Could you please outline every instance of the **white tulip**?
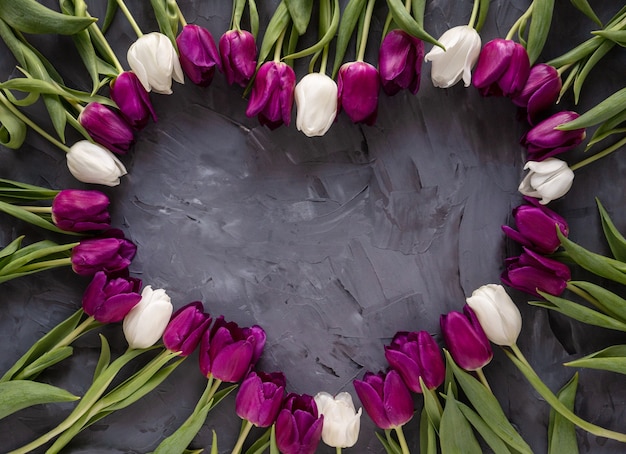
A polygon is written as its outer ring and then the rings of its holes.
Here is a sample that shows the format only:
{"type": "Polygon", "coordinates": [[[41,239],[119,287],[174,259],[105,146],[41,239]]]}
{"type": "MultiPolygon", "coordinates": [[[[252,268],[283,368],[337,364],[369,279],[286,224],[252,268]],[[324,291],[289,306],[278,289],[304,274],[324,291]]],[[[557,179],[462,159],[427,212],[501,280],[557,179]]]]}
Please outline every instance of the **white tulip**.
{"type": "Polygon", "coordinates": [[[345,448],[351,447],[357,442],[360,429],[360,420],[362,409],[356,411],[354,405],[351,395],[347,392],[343,392],[334,397],[328,393],[324,392],[320,392],[314,398],[319,414],[324,416],[322,432],[322,438],[325,444],[332,447],[345,448]]]}
{"type": "Polygon", "coordinates": [[[86,183],[100,184],[108,186],[117,186],[120,182],[120,177],[128,173],[126,168],[111,151],[97,144],[84,140],[76,143],[70,148],[66,155],[68,168],[74,177],[80,181],[86,183]]]}
{"type": "Polygon", "coordinates": [[[143,289],[140,302],[135,306],[131,310],[126,316],[123,321],[123,331],[130,348],[146,348],[151,346],[160,339],[170,320],[173,310],[170,298],[163,289],[158,289],[154,290],[148,285],[143,289]]]}
{"type": "Polygon", "coordinates": [[[303,77],[300,82],[296,85],[294,95],[297,108],[297,114],[296,123],[297,129],[309,137],[318,136],[323,136],[329,129],[333,123],[337,114],[337,97],[338,87],[334,80],[324,74],[318,73],[310,73],[303,77]]]}
{"type": "Polygon", "coordinates": [[[574,177],[574,173],[565,162],[556,158],[549,158],[542,161],[529,161],[524,165],[524,170],[530,170],[520,184],[518,190],[524,195],[541,199],[539,203],[543,205],[547,204],[552,200],[559,198],[566,194],[572,186],[574,177]]]}
{"type": "Polygon", "coordinates": [[[502,286],[497,284],[488,284],[482,286],[474,291],[471,296],[466,299],[467,303],[475,313],[482,327],[490,341],[498,345],[511,346],[515,344],[521,330],[522,322],[520,311],[502,286]]]}
{"type": "Polygon", "coordinates": [[[172,77],[175,81],[184,84],[184,76],[182,68],[180,64],[178,55],[172,43],[167,36],[157,32],[153,32],[144,35],[137,39],[128,49],[127,58],[129,65],[147,91],[153,90],[157,93],[166,94],[171,94],[172,77]]]}
{"type": "Polygon", "coordinates": [[[431,75],[432,82],[435,87],[444,88],[448,88],[454,85],[462,79],[466,87],[470,85],[471,81],[471,70],[476,63],[480,53],[481,47],[481,38],[477,31],[473,28],[466,25],[450,28],[437,40],[445,47],[446,51],[435,45],[432,50],[426,54],[424,60],[432,62],[431,75]]]}

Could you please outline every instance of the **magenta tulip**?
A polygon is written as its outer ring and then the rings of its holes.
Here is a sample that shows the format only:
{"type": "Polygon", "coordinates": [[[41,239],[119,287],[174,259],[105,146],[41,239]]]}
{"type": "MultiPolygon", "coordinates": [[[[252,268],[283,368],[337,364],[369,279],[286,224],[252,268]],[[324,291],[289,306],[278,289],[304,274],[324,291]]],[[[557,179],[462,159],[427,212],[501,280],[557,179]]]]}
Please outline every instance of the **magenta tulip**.
{"type": "Polygon", "coordinates": [[[249,102],[246,111],[246,116],[251,117],[258,115],[259,121],[262,125],[266,125],[271,129],[277,129],[281,124],[289,125],[291,118],[291,114],[294,97],[294,92],[296,81],[295,73],[291,67],[285,63],[281,62],[270,61],[263,64],[259,69],[255,78],[249,102]]]}
{"type": "Polygon", "coordinates": [[[108,197],[100,191],[92,190],[75,190],[70,189],[60,191],[53,200],[51,210],[51,214],[53,223],[62,230],[74,232],[84,232],[98,230],[105,230],[109,228],[111,219],[108,209],[110,202],[108,197]]]}
{"type": "Polygon", "coordinates": [[[371,126],[375,123],[377,116],[379,91],[380,85],[379,75],[377,69],[369,63],[358,61],[343,64],[338,72],[338,110],[339,112],[342,108],[354,123],[364,123],[371,126]]]}
{"type": "Polygon", "coordinates": [[[212,320],[209,314],[205,313],[203,305],[200,301],[196,301],[183,306],[174,313],[163,334],[163,344],[169,350],[175,352],[180,352],[180,356],[188,356],[194,351],[199,343],[202,336],[207,330],[212,320]]]}
{"type": "Polygon", "coordinates": [[[212,35],[207,29],[193,24],[189,24],[184,26],[181,32],[176,39],[179,52],[179,59],[183,70],[189,79],[195,84],[204,87],[209,86],[213,79],[216,68],[221,71],[221,66],[220,57],[212,35]]]}
{"type": "Polygon", "coordinates": [[[137,130],[143,129],[147,124],[151,116],[156,123],[157,117],[149,97],[148,93],[134,72],[128,71],[122,73],[110,83],[110,98],[117,104],[121,114],[130,126],[137,130]]]}
{"type": "Polygon", "coordinates": [[[375,374],[371,372],[366,372],[362,380],[354,380],[353,385],[366,411],[375,424],[380,428],[386,430],[400,427],[410,420],[413,416],[414,411],[412,398],[409,390],[398,372],[390,369],[386,374],[382,372],[375,374]]]}
{"type": "Polygon", "coordinates": [[[522,145],[526,146],[528,151],[528,160],[533,161],[541,161],[572,149],[581,143],[586,138],[586,129],[582,128],[569,131],[565,131],[554,129],[558,126],[571,121],[579,117],[579,114],[571,111],[562,111],[551,116],[538,124],[526,133],[521,140],[522,145]]]}
{"type": "Polygon", "coordinates": [[[241,418],[248,421],[258,427],[269,427],[275,422],[282,405],[286,384],[286,380],[284,374],[280,372],[269,373],[259,372],[251,372],[242,382],[236,397],[235,405],[237,415],[241,418]]]}
{"type": "Polygon", "coordinates": [[[483,96],[517,96],[525,86],[530,72],[530,64],[527,52],[523,46],[511,40],[499,39],[494,39],[484,46],[479,56],[473,75],[472,83],[483,96]]]}
{"type": "Polygon", "coordinates": [[[551,107],[557,101],[562,85],[561,78],[557,70],[552,66],[541,63],[533,66],[530,70],[526,83],[520,93],[512,97],[513,103],[526,109],[528,122],[532,125],[536,124],[542,113],[551,107]]]}
{"type": "Polygon", "coordinates": [[[567,286],[567,282],[571,279],[571,273],[567,265],[524,248],[524,252],[519,257],[512,257],[505,260],[506,270],[501,274],[501,279],[504,284],[514,288],[536,296],[540,296],[538,291],[557,296],[561,295],[567,286]]]}
{"type": "Polygon", "coordinates": [[[276,443],[278,448],[282,454],[314,454],[321,438],[323,422],[323,416],[319,416],[316,404],[313,397],[305,394],[299,395],[291,393],[287,396],[276,421],[276,443]]]}
{"type": "Polygon", "coordinates": [[[241,30],[229,30],[220,37],[219,44],[219,49],[222,65],[222,69],[226,78],[227,82],[231,85],[235,83],[243,87],[245,87],[251,79],[255,72],[257,60],[257,51],[254,36],[249,32],[241,30]]]}
{"type": "Polygon", "coordinates": [[[94,140],[112,152],[123,155],[127,153],[135,140],[132,128],[118,112],[102,104],[96,102],[92,102],[86,105],[77,119],[80,123],[94,140]]]}
{"type": "Polygon", "coordinates": [[[424,43],[420,39],[416,38],[401,30],[396,29],[389,32],[385,37],[381,45],[379,53],[379,71],[382,87],[386,94],[391,96],[396,94],[403,89],[408,89],[411,93],[416,94],[419,89],[420,85],[422,63],[424,58],[424,43]]]}
{"type": "Polygon", "coordinates": [[[462,368],[469,371],[474,371],[482,368],[490,362],[493,357],[491,345],[480,323],[473,310],[467,304],[463,308],[463,313],[452,311],[445,315],[441,315],[440,320],[440,325],[444,339],[452,357],[457,364],[462,368]]]}
{"type": "Polygon", "coordinates": [[[107,273],[113,273],[121,271],[129,266],[136,253],[137,248],[135,244],[125,238],[122,232],[116,229],[111,229],[102,236],[83,240],[72,249],[71,258],[72,269],[78,274],[84,276],[92,276],[99,271],[104,271],[107,273]]]}
{"type": "Polygon", "coordinates": [[[128,272],[118,276],[111,276],[102,271],[98,271],[95,275],[83,294],[82,305],[84,312],[99,322],[104,323],[121,322],[131,309],[141,301],[141,280],[134,278],[128,277],[128,272]]]}

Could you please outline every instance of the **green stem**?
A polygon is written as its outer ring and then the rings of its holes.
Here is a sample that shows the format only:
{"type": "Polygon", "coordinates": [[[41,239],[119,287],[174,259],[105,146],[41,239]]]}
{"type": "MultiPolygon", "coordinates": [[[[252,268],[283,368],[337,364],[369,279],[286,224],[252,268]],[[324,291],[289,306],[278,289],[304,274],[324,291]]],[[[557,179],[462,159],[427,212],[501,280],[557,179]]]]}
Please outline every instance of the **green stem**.
{"type": "Polygon", "coordinates": [[[534,3],[534,1],[528,8],[525,13],[521,15],[511,28],[505,38],[507,40],[511,40],[514,35],[519,29],[523,23],[525,23],[532,14],[534,3]]]}
{"type": "Polygon", "coordinates": [[[435,402],[436,402],[439,415],[443,415],[443,408],[440,401],[439,397],[435,389],[426,388],[427,392],[428,392],[432,395],[435,402]]]}
{"type": "Polygon", "coordinates": [[[328,62],[329,46],[325,46],[323,50],[322,57],[320,65],[320,69],[319,73],[322,74],[326,74],[327,62],[328,62]]]}
{"type": "Polygon", "coordinates": [[[559,76],[560,77],[562,76],[564,72],[568,70],[573,64],[565,64],[558,68],[556,68],[559,76]]]}
{"type": "Polygon", "coordinates": [[[411,11],[412,1],[410,0],[405,0],[405,7],[406,11],[410,13],[411,11]]]}
{"type": "Polygon", "coordinates": [[[340,447],[336,447],[336,454],[341,454],[342,450],[342,448],[340,447]]]}
{"type": "Polygon", "coordinates": [[[250,421],[244,419],[242,428],[237,441],[233,449],[231,454],[240,454],[244,443],[253,425],[250,421]]]}
{"type": "Polygon", "coordinates": [[[50,206],[24,206],[20,205],[20,209],[21,208],[29,212],[37,214],[41,213],[44,214],[48,214],[52,212],[52,207],[50,206]]]}
{"type": "Polygon", "coordinates": [[[596,307],[602,307],[598,300],[582,289],[573,284],[570,283],[572,282],[567,282],[566,287],[567,289],[586,300],[587,301],[592,304],[596,307]]]}
{"type": "Polygon", "coordinates": [[[488,382],[485,375],[484,376],[483,368],[480,368],[475,371],[479,378],[482,384],[491,392],[493,392],[492,391],[488,382]]]}
{"type": "Polygon", "coordinates": [[[473,8],[472,11],[470,19],[468,23],[468,27],[474,28],[476,20],[478,16],[480,0],[474,0],[473,8]]]}
{"type": "Polygon", "coordinates": [[[70,344],[79,337],[87,330],[102,323],[96,321],[92,316],[88,316],[88,317],[63,339],[53,346],[53,350],[54,349],[66,346],[70,344]]]}
{"type": "Polygon", "coordinates": [[[143,33],[129,10],[123,0],[116,0],[118,5],[127,19],[137,36],[139,38],[143,36],[143,33]]]}
{"type": "Polygon", "coordinates": [[[373,11],[375,3],[375,0],[369,0],[366,8],[362,34],[358,50],[357,61],[362,62],[364,59],[365,53],[373,11]]]}
{"type": "Polygon", "coordinates": [[[116,55],[108,42],[108,41],[96,23],[90,24],[90,29],[97,37],[99,42],[102,46],[105,52],[109,58],[111,63],[113,63],[116,68],[120,73],[124,72],[124,69],[116,55]]]}
{"type": "Polygon", "coordinates": [[[280,63],[280,59],[282,48],[282,47],[286,32],[286,27],[281,33],[276,43],[274,51],[274,62],[278,63],[279,61],[280,63]]]}
{"type": "Polygon", "coordinates": [[[403,432],[402,426],[401,426],[394,428],[398,438],[398,440],[402,450],[402,454],[410,454],[410,453],[406,439],[403,432]]]}
{"type": "Polygon", "coordinates": [[[46,268],[57,267],[72,265],[71,258],[67,257],[68,258],[63,258],[39,262],[24,266],[19,268],[19,272],[28,272],[46,268]]]}
{"type": "Polygon", "coordinates": [[[182,12],[177,2],[174,2],[175,5],[178,18],[181,25],[183,27],[187,25],[187,21],[186,21],[182,12]]]}
{"type": "Polygon", "coordinates": [[[584,160],[577,163],[569,167],[573,171],[574,171],[594,162],[606,156],[615,151],[626,144],[626,137],[613,145],[600,152],[597,153],[584,160]]]}

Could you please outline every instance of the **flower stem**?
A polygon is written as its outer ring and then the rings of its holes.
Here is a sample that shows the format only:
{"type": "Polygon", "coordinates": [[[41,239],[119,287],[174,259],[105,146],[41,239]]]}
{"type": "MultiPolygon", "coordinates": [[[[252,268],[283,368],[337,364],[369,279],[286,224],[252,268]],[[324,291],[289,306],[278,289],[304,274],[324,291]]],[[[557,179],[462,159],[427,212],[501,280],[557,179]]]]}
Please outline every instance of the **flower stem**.
{"type": "Polygon", "coordinates": [[[367,6],[366,8],[361,39],[359,45],[358,50],[357,61],[362,62],[364,59],[365,53],[369,32],[371,21],[372,16],[375,3],[375,0],[368,0],[367,6]]]}
{"type": "Polygon", "coordinates": [[[116,55],[110,45],[108,41],[96,23],[90,25],[90,30],[97,38],[99,43],[102,45],[103,49],[117,70],[121,73],[125,70],[124,69],[116,55]]]}
{"type": "Polygon", "coordinates": [[[68,257],[64,258],[44,261],[35,263],[18,268],[20,272],[28,272],[46,268],[59,267],[64,266],[71,265],[71,258],[68,257]]]}
{"type": "Polygon", "coordinates": [[[183,27],[187,25],[187,22],[177,2],[175,1],[174,3],[175,5],[178,18],[181,25],[183,27]]]}
{"type": "Polygon", "coordinates": [[[277,62],[276,63],[280,62],[280,57],[282,49],[282,47],[286,32],[286,28],[284,29],[283,29],[276,43],[274,51],[274,62],[277,62]]]}
{"type": "Polygon", "coordinates": [[[123,0],[116,0],[118,5],[127,19],[131,26],[135,32],[138,38],[143,36],[143,33],[129,10],[123,0]]]}
{"type": "Polygon", "coordinates": [[[597,299],[593,297],[588,293],[570,282],[566,282],[566,288],[575,294],[581,297],[590,303],[597,307],[601,307],[602,306],[597,299]]]}
{"type": "Polygon", "coordinates": [[[402,454],[410,454],[410,453],[406,439],[403,432],[402,426],[401,426],[394,428],[394,429],[397,435],[400,446],[402,450],[402,454]]]}
{"type": "Polygon", "coordinates": [[[26,206],[20,205],[20,208],[32,213],[38,214],[40,213],[44,214],[48,214],[52,212],[52,207],[50,206],[26,206]]]}
{"type": "Polygon", "coordinates": [[[475,371],[479,378],[482,384],[491,392],[493,392],[492,391],[484,373],[482,368],[480,368],[475,371]]]}
{"type": "Polygon", "coordinates": [[[236,443],[232,451],[232,454],[240,454],[244,443],[253,425],[250,421],[244,419],[242,428],[240,434],[236,443]]]}
{"type": "Polygon", "coordinates": [[[340,447],[336,447],[336,454],[341,454],[342,450],[342,448],[340,447]]]}
{"type": "Polygon", "coordinates": [[[514,35],[519,29],[528,19],[532,14],[533,9],[534,5],[534,2],[530,4],[530,5],[524,14],[521,15],[511,28],[505,38],[507,40],[511,40],[514,35]]]}
{"type": "Polygon", "coordinates": [[[586,159],[575,164],[569,167],[573,171],[574,171],[594,162],[606,156],[615,151],[626,144],[626,137],[609,147],[604,150],[593,155],[586,159]]]}
{"type": "Polygon", "coordinates": [[[474,28],[476,20],[478,15],[479,9],[480,0],[474,0],[473,8],[472,11],[470,19],[468,23],[468,27],[474,28]]]}

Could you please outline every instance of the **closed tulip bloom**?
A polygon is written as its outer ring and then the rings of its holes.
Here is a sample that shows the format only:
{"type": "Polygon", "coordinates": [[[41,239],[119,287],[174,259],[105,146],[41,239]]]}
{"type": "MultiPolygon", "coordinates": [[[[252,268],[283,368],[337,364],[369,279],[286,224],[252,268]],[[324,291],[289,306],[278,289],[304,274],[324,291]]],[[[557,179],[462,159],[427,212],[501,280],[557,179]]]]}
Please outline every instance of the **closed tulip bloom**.
{"type": "Polygon", "coordinates": [[[295,82],[296,78],[293,69],[285,63],[281,62],[270,61],[263,64],[259,69],[255,78],[249,102],[246,111],[246,116],[251,117],[258,116],[259,121],[262,125],[266,125],[272,130],[278,128],[281,124],[290,125],[291,113],[294,97],[295,82]]]}
{"type": "Polygon", "coordinates": [[[521,330],[522,322],[521,313],[506,291],[501,285],[493,284],[486,284],[475,290],[470,297],[466,298],[467,305],[474,311],[488,339],[497,345],[506,346],[511,346],[515,344],[521,330]]]}
{"type": "Polygon", "coordinates": [[[412,392],[423,393],[419,380],[420,376],[428,389],[434,389],[441,385],[445,377],[445,367],[441,353],[437,344],[431,335],[425,331],[417,332],[397,332],[390,345],[385,347],[385,356],[391,367],[399,372],[405,383],[412,392]]]}
{"type": "Polygon", "coordinates": [[[352,397],[348,392],[342,392],[334,397],[328,393],[324,392],[319,392],[314,398],[316,404],[319,412],[324,418],[322,433],[322,439],[326,445],[339,448],[346,448],[351,447],[357,442],[360,429],[360,420],[362,412],[361,408],[356,412],[352,397]]]}
{"type": "Polygon", "coordinates": [[[92,139],[114,153],[123,155],[127,153],[134,142],[134,135],[131,126],[126,122],[122,116],[110,108],[102,104],[95,102],[91,102],[83,109],[78,118],[80,123],[90,135],[92,139]]]}
{"type": "Polygon", "coordinates": [[[386,94],[391,96],[396,94],[403,89],[408,89],[412,94],[416,94],[420,86],[422,62],[424,58],[424,42],[399,29],[394,29],[388,33],[383,40],[379,53],[379,73],[383,89],[386,94]]]}
{"type": "Polygon", "coordinates": [[[229,30],[220,37],[219,44],[219,50],[222,66],[222,70],[226,78],[227,82],[231,85],[235,83],[243,87],[245,87],[251,79],[255,72],[257,60],[257,51],[254,37],[250,32],[242,30],[229,30]]]}
{"type": "Polygon", "coordinates": [[[313,397],[305,394],[301,395],[291,393],[286,398],[277,418],[276,425],[276,443],[278,448],[282,454],[314,454],[321,438],[324,416],[319,416],[316,404],[313,397]]]}
{"type": "Polygon", "coordinates": [[[157,117],[149,97],[148,93],[134,72],[130,71],[126,71],[117,76],[110,84],[110,97],[117,105],[120,110],[121,115],[124,117],[128,124],[136,130],[140,130],[146,126],[151,116],[156,123],[157,117]]]}
{"type": "Polygon", "coordinates": [[[182,84],[184,83],[184,74],[176,51],[172,43],[167,36],[157,32],[153,32],[144,35],[137,39],[130,47],[127,53],[128,64],[134,72],[142,84],[145,90],[163,94],[172,94],[171,88],[172,79],[182,84]]]}
{"type": "Polygon", "coordinates": [[[512,97],[513,103],[526,109],[528,122],[532,125],[536,124],[541,114],[553,105],[558,98],[562,85],[561,77],[556,69],[552,66],[542,63],[533,66],[530,70],[526,83],[520,93],[512,97]]]}
{"type": "Polygon", "coordinates": [[[535,161],[529,161],[524,165],[524,170],[530,170],[520,184],[518,190],[524,195],[541,199],[539,203],[543,205],[547,204],[552,200],[562,197],[568,192],[573,183],[574,173],[565,162],[556,158],[549,158],[539,162],[535,161]]]}
{"type": "Polygon", "coordinates": [[[235,405],[237,415],[241,418],[248,421],[258,427],[269,427],[275,422],[282,405],[286,384],[286,380],[284,374],[280,372],[269,373],[259,372],[251,372],[242,382],[237,393],[235,405]]]}
{"type": "Polygon", "coordinates": [[[53,200],[51,210],[51,214],[53,223],[62,230],[74,232],[84,232],[98,230],[105,230],[109,228],[111,219],[108,209],[110,202],[108,197],[100,191],[92,190],[77,190],[70,189],[60,191],[53,200]]]}
{"type": "Polygon", "coordinates": [[[569,131],[562,131],[554,128],[558,126],[571,121],[579,117],[579,114],[571,111],[563,111],[555,114],[544,120],[531,129],[522,137],[521,142],[528,149],[528,159],[532,161],[541,161],[572,149],[581,143],[586,138],[586,129],[582,128],[569,131]]]}
{"type": "Polygon", "coordinates": [[[366,411],[375,424],[380,428],[386,430],[400,427],[409,421],[413,416],[414,411],[411,393],[397,371],[389,370],[386,374],[382,372],[375,374],[371,372],[366,372],[362,380],[354,380],[353,385],[366,411]]]}
{"type": "Polygon", "coordinates": [[[129,240],[125,238],[122,232],[115,229],[107,231],[102,237],[85,239],[73,248],[71,254],[71,262],[73,271],[78,274],[84,276],[93,276],[99,271],[104,271],[107,273],[113,273],[127,269],[136,253],[137,248],[135,244],[129,240]]]}
{"type": "Polygon", "coordinates": [[[568,225],[565,219],[552,210],[541,204],[536,199],[529,197],[523,197],[531,205],[520,205],[513,210],[513,215],[517,230],[503,224],[502,229],[507,236],[515,241],[528,248],[542,254],[550,254],[556,251],[561,244],[556,231],[556,225],[564,236],[568,236],[568,225]]]}
{"type": "Polygon", "coordinates": [[[487,43],[483,48],[478,59],[472,80],[474,85],[483,96],[508,96],[515,97],[520,93],[526,84],[530,71],[530,64],[527,52],[523,46],[513,41],[498,38],[487,43]]]}
{"type": "Polygon", "coordinates": [[[159,289],[153,290],[150,284],[143,289],[140,302],[125,316],[123,323],[123,331],[130,348],[134,349],[150,347],[160,339],[170,320],[173,310],[170,297],[167,294],[164,289],[159,289]]]}
{"type": "Polygon", "coordinates": [[[303,132],[307,137],[319,136],[323,136],[330,128],[334,121],[337,114],[337,95],[338,91],[336,82],[326,75],[318,73],[310,73],[303,77],[301,81],[295,86],[295,100],[297,108],[297,112],[296,125],[298,130],[303,132]]]}
{"type": "Polygon", "coordinates": [[[569,268],[564,264],[555,260],[536,253],[526,248],[523,248],[524,252],[519,256],[505,259],[505,271],[501,274],[501,279],[504,284],[516,289],[536,296],[540,296],[537,290],[556,296],[561,295],[567,286],[567,282],[571,279],[571,273],[569,268]]]}
{"type": "Polygon", "coordinates": [[[117,159],[113,153],[101,146],[90,142],[85,139],[74,144],[66,155],[68,169],[77,180],[85,183],[100,184],[108,186],[114,186],[119,185],[121,176],[125,175],[127,171],[124,165],[117,159]]]}
{"type": "Polygon", "coordinates": [[[174,313],[163,334],[163,344],[169,350],[175,352],[180,352],[180,356],[188,356],[194,351],[199,343],[202,336],[209,326],[212,320],[209,314],[205,314],[202,302],[196,301],[183,306],[174,313]]]}
{"type": "Polygon", "coordinates": [[[176,39],[179,52],[179,57],[182,68],[184,72],[194,84],[205,87],[211,84],[216,69],[221,70],[220,57],[212,35],[207,29],[198,26],[194,24],[189,24],[184,26],[181,32],[176,39]]]}
{"type": "Polygon", "coordinates": [[[92,317],[97,321],[103,323],[113,323],[122,321],[128,313],[141,299],[139,292],[141,289],[141,280],[129,277],[127,275],[115,276],[107,275],[104,271],[99,271],[95,275],[83,294],[82,307],[85,313],[92,317]]]}
{"type": "Polygon", "coordinates": [[[479,56],[481,47],[481,38],[477,31],[473,28],[466,25],[450,28],[437,40],[445,47],[445,51],[436,45],[425,57],[425,61],[432,61],[431,76],[432,82],[435,87],[444,88],[448,88],[456,84],[462,79],[466,87],[470,85],[472,77],[471,72],[479,56]]]}
{"type": "Polygon", "coordinates": [[[452,311],[440,317],[440,325],[445,342],[451,355],[456,363],[462,368],[469,371],[473,371],[481,369],[489,363],[493,357],[493,352],[489,341],[475,313],[469,306],[465,305],[463,309],[463,313],[452,311]]]}
{"type": "Polygon", "coordinates": [[[339,112],[342,108],[354,123],[364,123],[371,126],[376,122],[378,107],[378,101],[380,85],[380,81],[377,69],[370,64],[362,61],[344,63],[339,69],[338,78],[338,110],[339,112]]]}

